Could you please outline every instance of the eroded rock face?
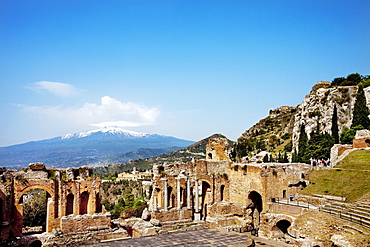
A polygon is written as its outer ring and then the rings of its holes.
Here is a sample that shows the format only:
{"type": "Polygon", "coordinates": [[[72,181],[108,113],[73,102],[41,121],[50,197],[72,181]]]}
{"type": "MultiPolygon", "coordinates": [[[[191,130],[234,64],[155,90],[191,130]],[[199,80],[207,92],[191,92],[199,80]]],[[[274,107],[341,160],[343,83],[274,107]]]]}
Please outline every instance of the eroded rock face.
{"type": "Polygon", "coordinates": [[[307,95],[302,103],[298,105],[294,123],[293,134],[293,147],[297,146],[299,137],[300,126],[303,124],[305,126],[305,130],[308,136],[315,130],[319,123],[321,133],[322,132],[331,133],[332,121],[332,117],[334,110],[334,104],[337,108],[339,133],[345,127],[350,127],[352,123],[352,116],[358,88],[357,86],[340,86],[332,88],[316,88],[314,86],[313,90],[307,95]]]}
{"type": "Polygon", "coordinates": [[[333,242],[334,246],[341,247],[352,247],[353,245],[347,240],[345,236],[337,234],[336,234],[332,236],[330,240],[333,242]]]}

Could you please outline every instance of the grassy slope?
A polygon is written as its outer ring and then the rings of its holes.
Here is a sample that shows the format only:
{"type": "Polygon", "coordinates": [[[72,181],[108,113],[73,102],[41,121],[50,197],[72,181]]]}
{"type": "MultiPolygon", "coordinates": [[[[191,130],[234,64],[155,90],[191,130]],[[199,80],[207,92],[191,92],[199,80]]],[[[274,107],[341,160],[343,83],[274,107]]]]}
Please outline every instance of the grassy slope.
{"type": "Polygon", "coordinates": [[[303,190],[300,193],[308,195],[317,194],[323,194],[347,197],[347,202],[353,202],[359,199],[366,194],[370,192],[370,151],[361,150],[363,151],[356,151],[351,153],[332,170],[318,170],[310,172],[309,177],[310,182],[313,183],[303,190]]]}

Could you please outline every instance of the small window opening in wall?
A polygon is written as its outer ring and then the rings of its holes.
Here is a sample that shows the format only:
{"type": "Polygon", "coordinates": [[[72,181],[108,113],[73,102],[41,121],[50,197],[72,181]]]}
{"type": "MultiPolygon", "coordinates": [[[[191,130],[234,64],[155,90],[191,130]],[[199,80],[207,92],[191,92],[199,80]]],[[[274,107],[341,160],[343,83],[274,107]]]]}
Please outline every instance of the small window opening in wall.
{"type": "Polygon", "coordinates": [[[212,153],[208,153],[208,158],[211,159],[212,159],[212,153]]]}
{"type": "Polygon", "coordinates": [[[286,190],[283,190],[283,198],[286,198],[286,190]]]}
{"type": "Polygon", "coordinates": [[[369,148],[370,146],[370,139],[366,139],[365,142],[366,143],[369,148]]]}

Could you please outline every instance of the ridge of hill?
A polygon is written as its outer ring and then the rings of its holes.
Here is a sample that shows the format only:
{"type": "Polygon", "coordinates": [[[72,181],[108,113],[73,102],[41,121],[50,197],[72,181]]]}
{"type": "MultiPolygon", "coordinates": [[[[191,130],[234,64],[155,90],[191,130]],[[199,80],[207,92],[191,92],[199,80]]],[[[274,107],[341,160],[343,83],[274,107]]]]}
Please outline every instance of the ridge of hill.
{"type": "Polygon", "coordinates": [[[20,169],[33,162],[42,162],[51,168],[58,168],[77,167],[87,165],[96,165],[109,163],[110,161],[121,162],[125,162],[143,157],[150,157],[186,147],[194,143],[194,142],[173,137],[154,134],[148,134],[130,131],[119,128],[103,128],[101,129],[62,136],[44,140],[36,141],[0,148],[0,163],[9,169],[20,169]],[[151,151],[144,151],[144,149],[150,149],[151,151]],[[166,151],[165,148],[173,148],[166,151]],[[136,153],[132,151],[140,149],[136,153]],[[114,156],[114,155],[123,154],[120,156],[114,156]],[[163,149],[157,151],[154,149],[163,149]]]}
{"type": "MultiPolygon", "coordinates": [[[[94,174],[100,177],[112,176],[112,175],[123,172],[131,171],[134,167],[139,170],[146,170],[151,168],[154,164],[158,165],[172,163],[185,163],[189,162],[194,159],[196,160],[205,159],[206,145],[209,139],[214,138],[227,138],[221,134],[214,134],[193,144],[183,149],[172,152],[155,157],[139,159],[135,160],[125,163],[118,163],[97,167],[94,168],[94,174]]],[[[228,139],[230,148],[234,142],[228,139]]]]}

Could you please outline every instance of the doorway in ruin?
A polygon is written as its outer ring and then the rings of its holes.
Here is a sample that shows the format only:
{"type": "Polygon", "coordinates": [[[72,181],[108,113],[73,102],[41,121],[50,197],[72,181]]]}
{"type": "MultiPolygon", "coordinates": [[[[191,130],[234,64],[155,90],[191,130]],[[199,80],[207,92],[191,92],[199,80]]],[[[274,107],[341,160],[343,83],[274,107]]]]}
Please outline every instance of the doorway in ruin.
{"type": "Polygon", "coordinates": [[[70,193],[69,195],[68,193],[66,200],[67,198],[66,205],[66,215],[70,215],[74,214],[74,195],[70,193]]]}
{"type": "Polygon", "coordinates": [[[251,213],[252,218],[253,226],[256,231],[258,231],[259,227],[260,219],[260,214],[263,208],[262,199],[261,195],[257,192],[255,191],[253,191],[249,193],[248,198],[250,203],[248,206],[248,208],[252,209],[252,215],[251,213]]]}
{"type": "Polygon", "coordinates": [[[102,213],[102,206],[100,194],[101,193],[97,193],[96,196],[96,200],[95,204],[96,203],[95,207],[96,209],[95,213],[102,213]]]}
{"type": "Polygon", "coordinates": [[[0,200],[0,226],[3,220],[3,216],[4,210],[3,211],[4,205],[4,201],[1,197],[0,200]]]}
{"type": "Polygon", "coordinates": [[[288,228],[292,225],[291,224],[288,220],[281,220],[279,221],[278,221],[276,225],[279,230],[285,234],[289,233],[288,232],[288,228]]]}
{"type": "Polygon", "coordinates": [[[205,220],[207,215],[207,206],[211,204],[212,202],[211,186],[210,185],[208,182],[202,180],[201,183],[201,216],[203,220],[205,220]]]}
{"type": "Polygon", "coordinates": [[[38,189],[31,189],[24,193],[21,197],[18,203],[22,205],[23,212],[22,213],[22,234],[26,235],[45,232],[46,230],[48,210],[47,205],[48,199],[51,198],[50,194],[46,191],[42,189],[36,188],[38,189]]]}
{"type": "Polygon", "coordinates": [[[225,185],[221,185],[220,190],[220,200],[221,202],[225,199],[224,198],[225,185]]]}
{"type": "Polygon", "coordinates": [[[89,197],[89,193],[85,191],[86,192],[81,193],[80,198],[80,210],[79,214],[81,215],[89,213],[88,212],[89,197]]]}

